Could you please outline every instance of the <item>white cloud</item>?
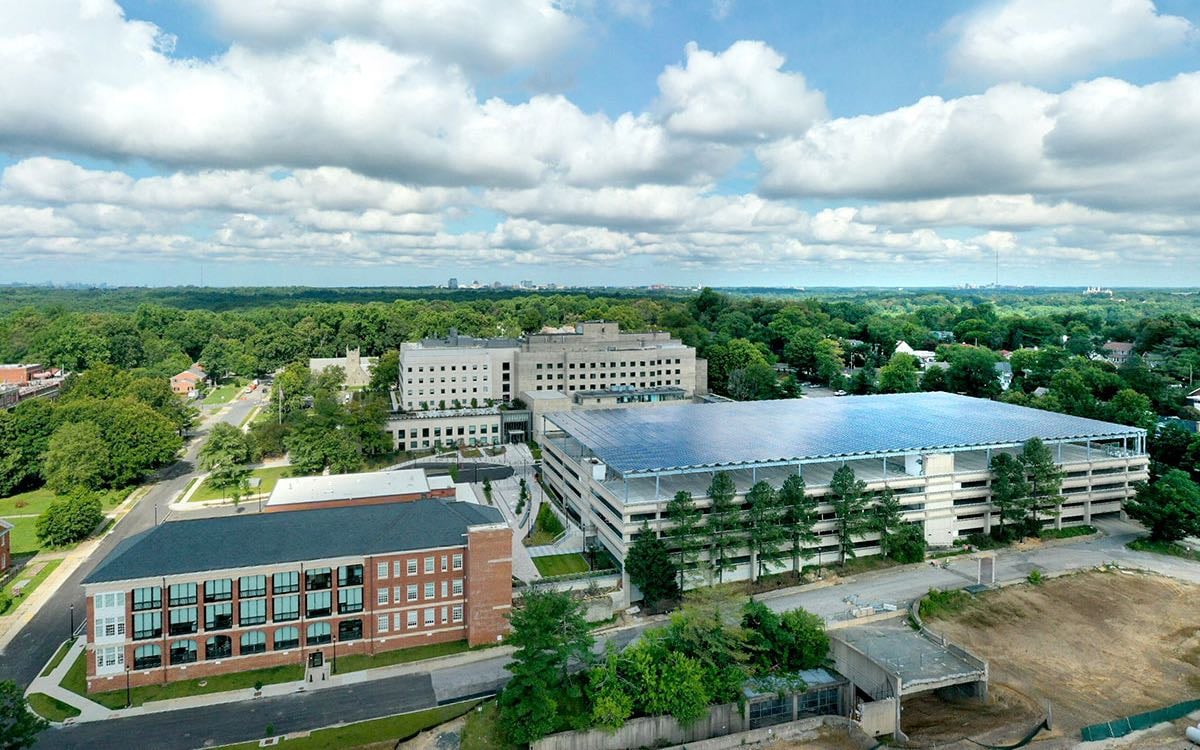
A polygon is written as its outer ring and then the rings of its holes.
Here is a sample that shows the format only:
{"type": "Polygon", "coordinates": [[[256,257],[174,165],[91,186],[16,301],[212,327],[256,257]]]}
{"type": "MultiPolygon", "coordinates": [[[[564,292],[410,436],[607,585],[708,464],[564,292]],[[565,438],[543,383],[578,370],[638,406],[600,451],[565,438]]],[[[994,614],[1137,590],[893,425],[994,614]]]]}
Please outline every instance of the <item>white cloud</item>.
{"type": "Polygon", "coordinates": [[[660,102],[668,129],[678,134],[721,140],[761,140],[784,135],[800,135],[814,122],[828,116],[822,92],[809,89],[803,74],[781,71],[785,58],[764,43],[757,41],[737,41],[724,52],[717,54],[700,49],[694,42],[687,44],[685,67],[670,66],[659,76],[660,102]]]}
{"type": "Polygon", "coordinates": [[[511,67],[534,64],[561,53],[579,34],[583,25],[551,0],[342,0],[254,0],[213,0],[211,7],[220,26],[235,40],[258,44],[281,45],[298,44],[315,39],[346,36],[374,40],[400,52],[418,54],[493,72],[511,67]]]}
{"type": "Polygon", "coordinates": [[[958,33],[958,39],[950,53],[949,60],[952,71],[962,76],[997,81],[1052,82],[1087,73],[1108,64],[1153,56],[1177,47],[1195,35],[1196,29],[1186,18],[1159,14],[1152,0],[1006,0],[991,3],[979,11],[955,20],[948,28],[958,33]]]}

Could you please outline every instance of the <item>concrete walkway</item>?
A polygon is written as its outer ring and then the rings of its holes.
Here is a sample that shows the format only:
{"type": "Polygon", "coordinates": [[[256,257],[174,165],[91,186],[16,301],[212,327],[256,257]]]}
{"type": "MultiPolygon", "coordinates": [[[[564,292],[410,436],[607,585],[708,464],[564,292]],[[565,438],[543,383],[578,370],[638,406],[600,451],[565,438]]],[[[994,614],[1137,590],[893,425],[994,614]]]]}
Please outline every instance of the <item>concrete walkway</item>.
{"type": "Polygon", "coordinates": [[[582,553],[584,549],[584,535],[580,529],[568,521],[565,524],[567,528],[564,534],[552,544],[527,548],[531,557],[540,557],[576,553],[582,553]]]}
{"type": "Polygon", "coordinates": [[[80,716],[66,720],[66,724],[112,719],[226,704],[268,697],[315,691],[407,675],[446,670],[452,671],[474,664],[500,659],[507,660],[515,650],[511,647],[503,646],[342,674],[336,674],[321,682],[307,684],[304,680],[266,685],[259,692],[251,688],[147,702],[139,706],[122,709],[109,709],[59,685],[67,672],[84,650],[83,638],[76,641],[62,661],[48,676],[35,678],[25,693],[44,693],[81,710],[80,716]]]}

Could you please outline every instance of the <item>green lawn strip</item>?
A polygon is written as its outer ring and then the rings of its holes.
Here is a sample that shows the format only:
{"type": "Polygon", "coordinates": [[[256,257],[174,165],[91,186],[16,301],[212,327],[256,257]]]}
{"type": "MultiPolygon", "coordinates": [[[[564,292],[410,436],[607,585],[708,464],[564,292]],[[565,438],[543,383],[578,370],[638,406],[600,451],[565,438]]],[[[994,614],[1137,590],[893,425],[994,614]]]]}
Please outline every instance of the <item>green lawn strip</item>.
{"type": "Polygon", "coordinates": [[[207,405],[215,405],[227,403],[231,400],[245,387],[244,384],[235,383],[225,384],[214,389],[203,399],[203,403],[207,405]]]}
{"type": "MultiPolygon", "coordinates": [[[[12,556],[36,553],[44,548],[36,536],[36,525],[37,517],[59,498],[48,487],[39,489],[0,499],[0,517],[14,525],[10,539],[12,556]]],[[[104,508],[114,507],[130,493],[130,489],[100,491],[97,494],[104,508]]]]}
{"type": "MultiPolygon", "coordinates": [[[[130,693],[133,707],[147,702],[230,691],[254,687],[255,683],[271,684],[301,681],[305,670],[302,665],[294,664],[173,682],[162,685],[135,686],[130,693]],[[200,682],[207,683],[201,687],[200,682]]],[[[78,658],[64,678],[60,686],[111,709],[118,709],[126,707],[126,692],[119,676],[109,684],[122,686],[108,692],[86,693],[86,659],[78,658]]]]}
{"type": "MultiPolygon", "coordinates": [[[[454,719],[474,709],[480,701],[471,701],[416,712],[313,731],[310,735],[286,740],[281,746],[291,750],[325,750],[332,747],[342,750],[386,742],[389,747],[399,741],[413,737],[421,732],[454,719]]],[[[259,746],[258,740],[239,744],[226,746],[226,750],[256,750],[259,746]]]]}
{"type": "Polygon", "coordinates": [[[372,655],[359,654],[340,656],[337,660],[337,670],[339,674],[400,664],[466,652],[471,650],[466,640],[423,645],[414,647],[391,650],[372,655]]]}
{"type": "MultiPolygon", "coordinates": [[[[9,605],[11,609],[15,610],[19,604],[31,595],[37,588],[61,563],[61,559],[47,560],[40,570],[30,578],[24,570],[12,577],[8,584],[3,588],[3,592],[13,597],[9,605]],[[24,588],[20,597],[15,597],[14,592],[16,584],[29,578],[30,582],[24,588]]],[[[8,610],[0,609],[0,614],[5,614],[8,610]]]]}
{"type": "Polygon", "coordinates": [[[571,553],[566,554],[532,558],[540,574],[549,577],[586,572],[590,569],[586,560],[581,553],[571,553]]]}
{"type": "Polygon", "coordinates": [[[1046,529],[1041,532],[1041,538],[1046,540],[1055,539],[1064,539],[1090,535],[1096,533],[1096,528],[1087,525],[1081,526],[1067,527],[1060,529],[1046,529]]]}
{"type": "Polygon", "coordinates": [[[76,639],[72,638],[62,644],[40,674],[41,677],[46,677],[59,665],[76,639]]]}
{"type": "Polygon", "coordinates": [[[41,552],[42,546],[36,535],[36,517],[21,517],[19,518],[6,518],[14,527],[10,532],[11,555],[15,556],[41,552]]]}
{"type": "MultiPolygon", "coordinates": [[[[273,490],[279,479],[287,475],[292,470],[292,466],[277,466],[256,469],[251,472],[250,476],[261,478],[261,483],[259,487],[250,491],[255,494],[268,494],[273,490]]],[[[228,497],[228,489],[214,487],[206,480],[193,494],[188,502],[202,502],[222,499],[228,497]]]]}
{"type": "Polygon", "coordinates": [[[1147,538],[1141,538],[1128,542],[1127,547],[1132,550],[1170,556],[1200,562],[1200,553],[1173,542],[1152,541],[1147,538]]]}
{"type": "Polygon", "coordinates": [[[68,718],[76,717],[80,714],[80,710],[53,697],[40,693],[31,693],[27,698],[30,708],[37,714],[50,721],[61,722],[68,718]]]}
{"type": "Polygon", "coordinates": [[[461,750],[517,750],[516,746],[510,744],[504,740],[499,729],[497,705],[495,701],[489,701],[480,708],[471,712],[466,721],[460,736],[461,750]]]}
{"type": "Polygon", "coordinates": [[[38,515],[45,511],[51,503],[58,499],[56,494],[48,488],[43,487],[38,489],[16,494],[5,498],[0,499],[0,517],[6,517],[10,515],[38,515]]]}

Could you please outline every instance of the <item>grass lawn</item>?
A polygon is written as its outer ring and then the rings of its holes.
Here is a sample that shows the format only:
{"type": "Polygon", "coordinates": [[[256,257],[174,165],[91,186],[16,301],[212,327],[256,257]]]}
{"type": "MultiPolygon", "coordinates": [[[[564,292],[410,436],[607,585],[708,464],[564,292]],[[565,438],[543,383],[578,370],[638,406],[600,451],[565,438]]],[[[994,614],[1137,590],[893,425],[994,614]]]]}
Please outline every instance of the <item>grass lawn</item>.
{"type": "Polygon", "coordinates": [[[578,553],[566,554],[532,558],[540,574],[548,577],[586,572],[590,570],[587,562],[583,555],[578,553]]]}
{"type": "Polygon", "coordinates": [[[76,639],[72,638],[62,644],[56,652],[54,656],[39,675],[42,677],[46,677],[59,665],[76,639]]]}
{"type": "Polygon", "coordinates": [[[431,644],[382,652],[376,655],[348,655],[339,657],[337,661],[337,670],[339,674],[387,666],[460,653],[471,650],[466,640],[431,644]]]}
{"type": "Polygon", "coordinates": [[[27,698],[30,708],[37,714],[50,721],[61,722],[68,718],[76,717],[80,714],[80,710],[53,697],[40,693],[32,693],[27,698]]]}
{"type": "MultiPolygon", "coordinates": [[[[11,533],[11,554],[15,556],[35,553],[44,548],[36,536],[36,517],[46,510],[50,504],[59,499],[56,494],[45,487],[0,499],[0,517],[15,525],[11,533]]],[[[97,493],[104,509],[109,509],[116,506],[130,494],[130,489],[104,491],[97,493]]]]}
{"type": "MultiPolygon", "coordinates": [[[[256,494],[260,493],[269,494],[273,489],[280,478],[286,476],[294,469],[290,465],[254,469],[249,476],[261,478],[261,484],[259,488],[251,491],[256,494]]],[[[221,499],[228,496],[228,490],[215,488],[206,480],[190,498],[189,502],[201,502],[221,499]]]]}
{"type": "Polygon", "coordinates": [[[1200,552],[1196,552],[1177,543],[1152,541],[1148,538],[1140,538],[1128,543],[1127,547],[1132,550],[1176,557],[1200,562],[1200,552]]]}
{"type": "Polygon", "coordinates": [[[1067,527],[1060,529],[1047,529],[1042,531],[1041,538],[1046,540],[1055,539],[1064,539],[1090,535],[1096,533],[1096,529],[1089,525],[1081,525],[1083,526],[1067,527]]]}
{"type": "MultiPolygon", "coordinates": [[[[37,588],[61,563],[61,559],[48,560],[39,571],[33,576],[25,587],[20,598],[14,597],[9,605],[11,609],[15,610],[23,600],[33,593],[37,588]]],[[[17,583],[31,577],[23,571],[15,575],[3,589],[6,594],[13,595],[17,583]]],[[[8,610],[0,609],[0,615],[5,614],[8,610]]]]}
{"type": "Polygon", "coordinates": [[[47,487],[41,488],[21,493],[0,499],[0,517],[7,517],[11,515],[38,515],[45,511],[51,503],[57,499],[57,495],[47,487]]]}
{"type": "Polygon", "coordinates": [[[460,738],[461,750],[517,750],[516,746],[510,744],[504,740],[499,731],[497,705],[495,701],[488,701],[478,710],[472,711],[467,719],[460,738]]]}
{"type": "MultiPolygon", "coordinates": [[[[313,731],[309,736],[286,740],[281,746],[291,750],[325,750],[330,747],[344,750],[369,746],[380,746],[393,747],[398,741],[410,738],[426,730],[456,718],[474,709],[479,700],[422,711],[313,731]]],[[[258,740],[225,747],[229,750],[256,750],[259,746],[258,740]]]]}
{"type": "Polygon", "coordinates": [[[207,394],[203,401],[204,405],[214,405],[227,403],[231,400],[245,387],[244,383],[238,383],[236,382],[223,385],[215,388],[207,394]]]}
{"type": "MultiPolygon", "coordinates": [[[[264,685],[303,680],[303,665],[296,664],[213,676],[169,683],[164,685],[152,685],[133,688],[131,692],[132,705],[139,706],[146,702],[251,688],[260,680],[264,685]],[[201,686],[202,681],[207,683],[201,686]]],[[[111,709],[117,709],[126,707],[126,694],[122,680],[115,678],[111,682],[115,686],[121,684],[121,688],[108,691],[88,694],[86,690],[86,659],[78,658],[64,677],[61,686],[111,709]]]]}
{"type": "Polygon", "coordinates": [[[6,518],[14,527],[10,532],[11,553],[15,556],[36,553],[42,549],[41,543],[36,536],[36,517],[23,517],[21,518],[6,518]]]}

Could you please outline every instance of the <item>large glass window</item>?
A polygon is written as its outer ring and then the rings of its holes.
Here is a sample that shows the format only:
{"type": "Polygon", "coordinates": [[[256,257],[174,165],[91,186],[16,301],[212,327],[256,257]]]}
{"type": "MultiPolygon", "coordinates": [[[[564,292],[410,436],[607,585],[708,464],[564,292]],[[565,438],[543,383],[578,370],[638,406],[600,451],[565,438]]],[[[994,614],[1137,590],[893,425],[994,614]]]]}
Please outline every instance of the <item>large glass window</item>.
{"type": "Polygon", "coordinates": [[[151,612],[135,613],[133,616],[133,639],[137,640],[139,639],[156,638],[162,636],[162,613],[158,611],[151,612]]]}
{"type": "Polygon", "coordinates": [[[197,583],[183,583],[169,585],[169,604],[171,607],[197,604],[197,583]]]}
{"type": "Polygon", "coordinates": [[[352,619],[339,622],[338,627],[338,641],[344,641],[357,640],[362,638],[362,623],[361,619],[352,619]]]}
{"type": "Polygon", "coordinates": [[[312,645],[322,644],[331,642],[331,629],[328,622],[308,624],[306,631],[306,645],[312,645]]]}
{"type": "Polygon", "coordinates": [[[211,602],[226,601],[232,599],[232,579],[227,578],[225,579],[217,579],[206,581],[204,588],[204,598],[205,602],[211,602]]]}
{"type": "Polygon", "coordinates": [[[306,612],[305,616],[309,618],[326,616],[332,613],[331,599],[331,592],[327,591],[319,591],[306,594],[306,612]]]}
{"type": "Polygon", "coordinates": [[[243,627],[262,624],[266,622],[266,599],[251,599],[239,601],[239,625],[243,627]]]}
{"type": "Polygon", "coordinates": [[[243,634],[240,639],[239,655],[246,655],[266,652],[266,635],[261,631],[254,631],[243,634]]]}
{"type": "Polygon", "coordinates": [[[160,667],[162,663],[162,651],[160,646],[152,644],[147,644],[139,647],[135,650],[134,669],[148,669],[160,667]]]}
{"type": "Polygon", "coordinates": [[[308,591],[328,589],[331,588],[331,569],[327,567],[325,568],[317,568],[306,571],[305,576],[305,590],[308,591]]]}
{"type": "Polygon", "coordinates": [[[170,662],[172,665],[189,663],[197,661],[197,645],[195,640],[186,640],[176,641],[171,644],[170,657],[170,662]]]}
{"type": "Polygon", "coordinates": [[[162,604],[162,593],[160,587],[143,587],[133,589],[132,594],[132,610],[138,611],[161,608],[162,604]]]}
{"type": "Polygon", "coordinates": [[[276,622],[281,622],[299,619],[299,595],[274,596],[273,600],[273,620],[276,622]]]}
{"type": "Polygon", "coordinates": [[[233,626],[232,607],[232,603],[224,603],[222,604],[214,604],[205,606],[205,628],[207,631],[228,629],[233,626]]]}
{"type": "Polygon", "coordinates": [[[294,593],[299,591],[299,574],[295,571],[285,572],[273,574],[272,588],[274,594],[294,593]]]}
{"type": "Polygon", "coordinates": [[[359,587],[338,589],[338,613],[345,614],[359,612],[363,610],[363,590],[359,587]]]}
{"type": "Polygon", "coordinates": [[[360,564],[356,565],[340,566],[338,569],[338,586],[357,586],[363,584],[363,566],[360,564]]]}
{"type": "Polygon", "coordinates": [[[297,647],[299,644],[299,629],[293,626],[278,628],[274,634],[274,650],[285,650],[297,647]]]}
{"type": "Polygon", "coordinates": [[[418,597],[418,588],[416,584],[411,584],[407,586],[406,593],[406,601],[411,602],[416,601],[418,597]]]}
{"type": "Polygon", "coordinates": [[[435,569],[435,557],[429,556],[424,558],[424,573],[433,573],[435,569]]]}
{"type": "Polygon", "coordinates": [[[452,566],[453,570],[461,570],[463,567],[463,555],[461,553],[452,555],[452,566]]]}
{"type": "Polygon", "coordinates": [[[424,584],[423,599],[428,600],[435,598],[435,585],[432,581],[424,584]]]}
{"type": "Polygon", "coordinates": [[[232,656],[232,642],[229,636],[220,635],[207,638],[205,645],[205,656],[206,660],[225,658],[232,656]]]}
{"type": "Polygon", "coordinates": [[[416,575],[418,571],[418,562],[415,558],[407,560],[406,567],[407,575],[416,575]]]}
{"type": "Polygon", "coordinates": [[[255,576],[244,576],[239,579],[239,597],[244,598],[261,597],[266,595],[266,579],[265,575],[257,575],[255,576]]]}
{"type": "Polygon", "coordinates": [[[195,633],[198,629],[198,612],[196,607],[183,607],[170,610],[169,621],[169,631],[170,635],[182,635],[195,633]]]}

